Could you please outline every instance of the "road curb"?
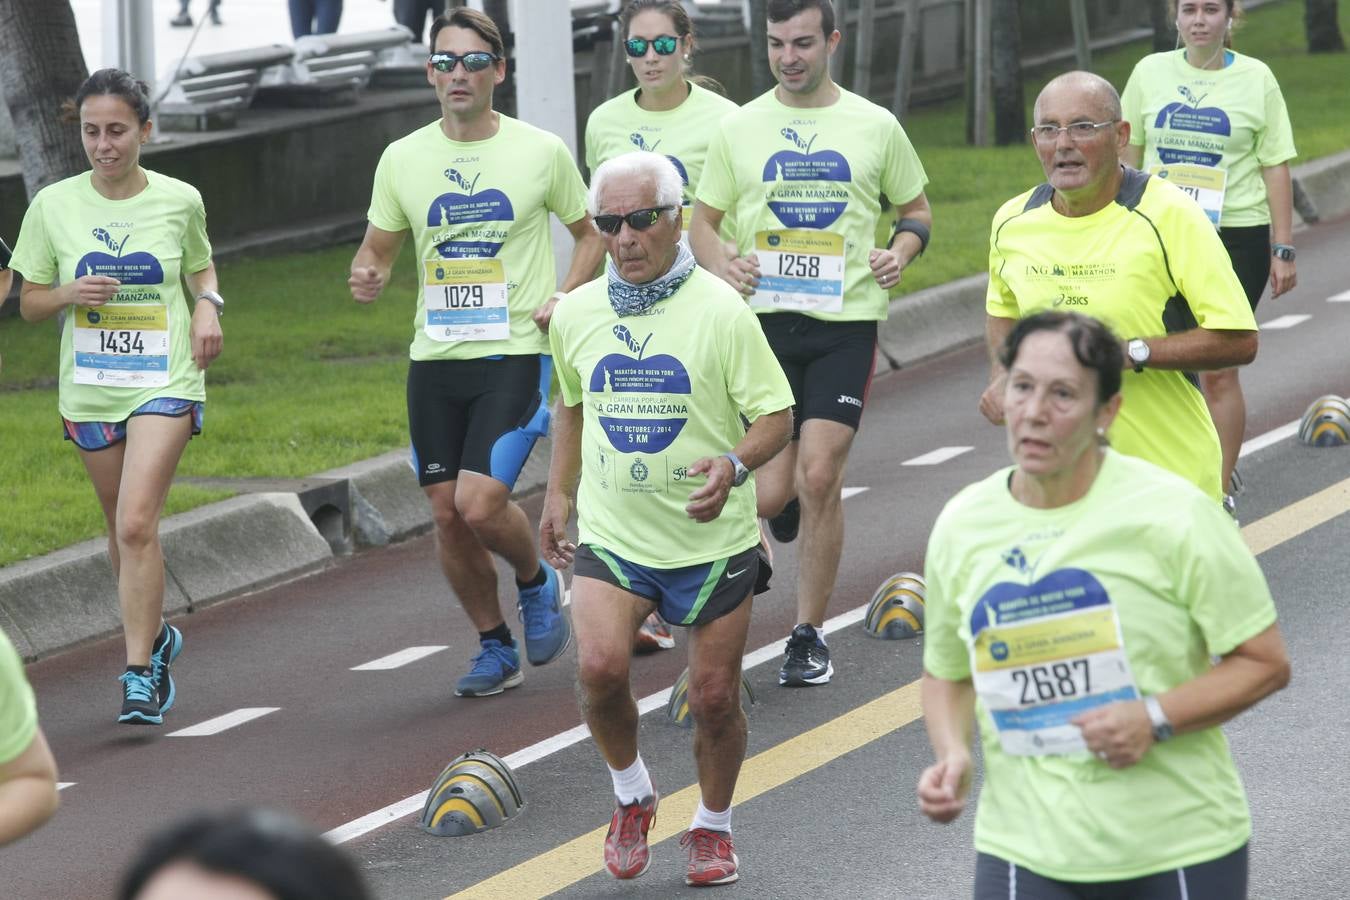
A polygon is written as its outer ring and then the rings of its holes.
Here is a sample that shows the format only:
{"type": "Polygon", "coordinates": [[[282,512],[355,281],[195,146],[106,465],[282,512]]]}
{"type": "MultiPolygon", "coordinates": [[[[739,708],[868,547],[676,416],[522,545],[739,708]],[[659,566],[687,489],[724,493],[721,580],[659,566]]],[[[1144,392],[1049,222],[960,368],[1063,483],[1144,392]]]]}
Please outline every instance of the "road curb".
{"type": "MultiPolygon", "coordinates": [[[[166,564],[165,615],[173,615],[314,571],[332,562],[334,547],[381,546],[423,534],[433,526],[430,508],[410,466],[408,450],[402,449],[318,474],[315,479],[345,482],[351,533],[345,541],[330,534],[332,519],[317,527],[295,493],[271,492],[247,494],[164,519],[160,529],[166,564]]],[[[96,539],[0,569],[0,623],[24,659],[31,660],[121,631],[115,583],[103,539],[96,539]]],[[[987,274],[979,274],[892,299],[887,320],[879,324],[876,374],[898,369],[983,339],[987,274]]],[[[1350,214],[1350,151],[1300,165],[1292,170],[1297,211],[1308,222],[1328,221],[1350,214]]],[[[552,443],[541,438],[517,480],[514,496],[524,496],[545,487],[552,443]]]]}

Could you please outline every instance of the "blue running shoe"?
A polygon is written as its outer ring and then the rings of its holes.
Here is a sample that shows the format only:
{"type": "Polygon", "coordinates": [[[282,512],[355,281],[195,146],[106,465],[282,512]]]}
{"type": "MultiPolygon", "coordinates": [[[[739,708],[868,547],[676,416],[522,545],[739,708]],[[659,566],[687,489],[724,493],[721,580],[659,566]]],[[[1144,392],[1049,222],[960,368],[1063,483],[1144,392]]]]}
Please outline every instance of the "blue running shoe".
{"type": "Polygon", "coordinates": [[[161,714],[169,711],[173,705],[176,697],[175,685],[169,670],[172,663],[181,652],[183,643],[182,632],[175,627],[165,623],[153,646],[150,661],[151,677],[155,684],[161,714]]]}
{"type": "Polygon", "coordinates": [[[509,647],[496,640],[489,639],[481,641],[481,650],[473,659],[470,671],[458,681],[455,691],[456,696],[467,697],[479,697],[497,694],[508,688],[513,688],[523,683],[523,675],[520,669],[518,649],[514,639],[509,647]]]}
{"type": "Polygon", "coordinates": [[[546,574],[545,584],[536,588],[526,588],[519,591],[518,613],[523,626],[528,661],[533,665],[541,666],[555,659],[565,651],[571,640],[571,626],[561,610],[564,589],[561,574],[542,560],[539,565],[546,574]]]}
{"type": "Polygon", "coordinates": [[[157,698],[157,691],[153,678],[148,672],[143,674],[129,670],[123,673],[119,678],[123,685],[124,700],[118,722],[129,724],[162,724],[163,718],[157,698]]]}

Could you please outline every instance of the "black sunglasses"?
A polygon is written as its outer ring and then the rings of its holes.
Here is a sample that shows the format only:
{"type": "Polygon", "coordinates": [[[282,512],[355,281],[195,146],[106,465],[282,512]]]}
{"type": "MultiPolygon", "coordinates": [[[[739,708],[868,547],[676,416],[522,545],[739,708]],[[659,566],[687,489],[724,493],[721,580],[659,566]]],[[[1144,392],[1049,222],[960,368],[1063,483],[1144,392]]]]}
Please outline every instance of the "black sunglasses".
{"type": "Polygon", "coordinates": [[[445,52],[432,53],[429,58],[429,64],[435,69],[443,73],[449,73],[453,72],[457,64],[462,62],[466,72],[477,72],[487,68],[501,58],[495,54],[484,51],[474,51],[461,55],[445,52]]]}
{"type": "Polygon", "coordinates": [[[625,214],[605,214],[593,216],[594,225],[602,232],[611,235],[617,235],[622,228],[622,223],[626,221],[631,228],[638,231],[644,231],[656,223],[662,213],[672,210],[672,205],[653,208],[641,209],[625,214]]]}
{"type": "Polygon", "coordinates": [[[630,57],[639,58],[646,55],[649,44],[655,49],[658,55],[670,55],[676,52],[678,44],[678,37],[663,35],[651,40],[643,38],[631,38],[625,41],[625,50],[630,57]]]}

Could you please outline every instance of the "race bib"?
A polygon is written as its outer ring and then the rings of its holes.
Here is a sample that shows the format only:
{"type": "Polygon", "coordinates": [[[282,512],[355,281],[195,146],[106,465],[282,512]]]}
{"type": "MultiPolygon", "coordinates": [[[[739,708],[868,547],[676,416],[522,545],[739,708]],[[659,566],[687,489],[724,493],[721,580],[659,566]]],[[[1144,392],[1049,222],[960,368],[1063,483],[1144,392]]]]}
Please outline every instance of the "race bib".
{"type": "Polygon", "coordinates": [[[161,304],[106,304],[96,308],[77,308],[73,315],[74,383],[119,387],[163,387],[169,383],[169,324],[167,308],[161,304]]]}
{"type": "Polygon", "coordinates": [[[1174,184],[1198,202],[1215,228],[1219,228],[1226,185],[1226,170],[1220,168],[1184,163],[1154,165],[1150,170],[1150,174],[1174,184]]]}
{"type": "Polygon", "coordinates": [[[986,598],[988,617],[975,636],[971,654],[974,686],[997,730],[1001,746],[1010,755],[1068,754],[1087,750],[1080,731],[1070,720],[1091,708],[1140,697],[1126,658],[1117,614],[1107,594],[1093,576],[1081,570],[1064,569],[1011,597],[986,598]]]}
{"type": "Polygon", "coordinates": [[[814,229],[759,231],[756,235],[755,251],[760,263],[760,285],[750,299],[750,306],[795,311],[843,312],[844,243],[842,235],[814,229]]]}
{"type": "Polygon", "coordinates": [[[507,301],[507,287],[503,264],[499,259],[444,259],[424,262],[424,304],[426,316],[424,329],[429,338],[439,342],[505,340],[510,338],[510,325],[507,301]]]}

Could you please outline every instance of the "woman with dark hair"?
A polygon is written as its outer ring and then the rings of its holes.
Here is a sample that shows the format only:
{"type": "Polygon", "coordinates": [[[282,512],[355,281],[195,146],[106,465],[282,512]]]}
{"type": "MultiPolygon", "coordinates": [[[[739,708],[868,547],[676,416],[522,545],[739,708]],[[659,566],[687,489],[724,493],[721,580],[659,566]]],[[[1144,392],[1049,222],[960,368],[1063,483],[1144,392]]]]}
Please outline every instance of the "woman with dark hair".
{"type": "Polygon", "coordinates": [[[230,897],[239,900],[368,900],[371,896],[356,865],[340,850],[288,815],[266,810],[244,810],[193,815],[154,834],[130,865],[118,894],[119,900],[179,900],[197,897],[230,897]]]}
{"type": "Polygon", "coordinates": [[[1290,669],[1268,585],[1234,522],[1196,486],[1151,463],[1109,450],[1102,437],[1121,407],[1122,345],[1101,322],[1076,314],[1047,312],[1019,320],[1000,354],[1008,373],[1004,404],[1012,465],[965,489],[949,502],[934,526],[928,545],[923,710],[936,761],[918,779],[919,809],[934,821],[949,823],[963,812],[972,774],[971,741],[978,718],[984,762],[984,783],[975,825],[975,898],[1245,898],[1251,822],[1242,786],[1220,725],[1288,683],[1290,669]]]}
{"type": "Polygon", "coordinates": [[[152,130],[147,86],[122,70],[103,69],[88,77],[73,100],[91,170],[45,187],[35,196],[24,217],[10,265],[23,276],[19,311],[28,322],[64,315],[60,347],[59,408],[66,438],[76,446],[103,510],[109,531],[108,555],[117,583],[126,647],[127,670],[120,676],[123,697],[119,723],[160,724],[176,697],[169,666],[182,648],[182,632],[162,620],[165,572],[157,527],[179,459],[190,437],[201,432],[204,401],[204,371],[222,350],[221,314],[224,302],[219,293],[201,196],[191,185],[140,167],[140,153],[152,130]]]}
{"type": "MultiPolygon", "coordinates": [[[[723,95],[717,82],[688,73],[696,41],[690,17],[679,0],[630,0],[619,15],[619,28],[624,40],[626,55],[639,87],[628,90],[598,106],[589,117],[585,132],[586,165],[592,173],[605,161],[635,150],[658,152],[666,156],[679,172],[684,186],[682,226],[685,244],[697,181],[703,167],[708,143],[722,117],[739,107],[723,95]]],[[[652,613],[637,635],[636,650],[648,652],[675,647],[671,630],[657,613],[652,613]]]]}
{"type": "MultiPolygon", "coordinates": [[[[1152,172],[1180,186],[1200,202],[1216,226],[1253,312],[1268,282],[1275,298],[1296,286],[1295,250],[1292,244],[1292,188],[1288,162],[1296,156],[1288,112],[1278,83],[1266,64],[1231,50],[1231,32],[1243,13],[1239,0],[1172,0],[1180,49],[1147,56],[1136,65],[1121,96],[1123,119],[1131,124],[1130,144],[1122,156],[1126,164],[1152,172]]],[[[1223,455],[1222,484],[1231,485],[1245,430],[1245,402],[1236,368],[1199,373],[1201,386],[1220,438],[1223,455]]]]}

